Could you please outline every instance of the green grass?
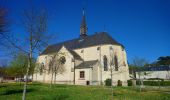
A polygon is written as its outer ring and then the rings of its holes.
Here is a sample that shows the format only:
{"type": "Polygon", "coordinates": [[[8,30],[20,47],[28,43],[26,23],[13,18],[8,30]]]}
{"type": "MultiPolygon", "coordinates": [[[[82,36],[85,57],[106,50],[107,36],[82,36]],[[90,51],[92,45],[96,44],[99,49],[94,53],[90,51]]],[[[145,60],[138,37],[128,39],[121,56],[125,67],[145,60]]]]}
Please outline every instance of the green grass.
{"type": "MultiPolygon", "coordinates": [[[[53,84],[52,89],[49,84],[34,83],[28,85],[27,94],[27,100],[111,100],[112,96],[111,90],[109,87],[97,86],[84,86],[64,85],[54,85],[53,84]]],[[[154,88],[146,88],[140,93],[138,88],[126,87],[114,87],[113,90],[113,96],[114,100],[170,100],[170,88],[160,88],[162,89],[154,88]]],[[[22,96],[22,91],[23,85],[19,86],[21,85],[14,83],[8,84],[0,83],[0,100],[21,100],[22,96]]]]}

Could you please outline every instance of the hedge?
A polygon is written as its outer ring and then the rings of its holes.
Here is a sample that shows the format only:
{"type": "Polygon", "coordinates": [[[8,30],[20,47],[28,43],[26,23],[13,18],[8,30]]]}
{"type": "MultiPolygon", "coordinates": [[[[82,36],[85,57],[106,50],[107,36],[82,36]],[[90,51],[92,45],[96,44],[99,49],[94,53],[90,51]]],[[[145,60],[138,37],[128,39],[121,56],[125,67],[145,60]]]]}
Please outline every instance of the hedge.
{"type": "Polygon", "coordinates": [[[122,81],[118,80],[118,82],[117,86],[122,86],[122,81]]]}

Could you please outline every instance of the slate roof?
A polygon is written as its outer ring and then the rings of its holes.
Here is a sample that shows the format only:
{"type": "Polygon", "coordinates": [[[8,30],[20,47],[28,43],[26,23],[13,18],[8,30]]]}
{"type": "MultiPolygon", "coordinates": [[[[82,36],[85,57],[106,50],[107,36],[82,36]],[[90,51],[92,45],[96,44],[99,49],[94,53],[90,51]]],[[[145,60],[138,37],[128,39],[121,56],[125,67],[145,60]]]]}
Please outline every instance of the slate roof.
{"type": "Polygon", "coordinates": [[[123,47],[123,45],[119,43],[111,37],[108,33],[104,32],[99,32],[101,33],[97,33],[93,35],[82,37],[84,38],[78,37],[80,38],[70,40],[63,42],[52,45],[50,45],[40,54],[42,55],[51,53],[59,51],[62,46],[64,46],[70,50],[84,48],[92,46],[95,46],[104,44],[108,44],[119,45],[123,47]]]}
{"type": "Polygon", "coordinates": [[[75,69],[82,69],[87,68],[91,68],[99,61],[97,60],[92,60],[90,61],[85,61],[80,64],[77,66],[75,66],[75,69]]]}
{"type": "Polygon", "coordinates": [[[84,60],[79,56],[81,55],[78,55],[75,51],[71,50],[68,50],[73,56],[75,59],[84,60]]]}

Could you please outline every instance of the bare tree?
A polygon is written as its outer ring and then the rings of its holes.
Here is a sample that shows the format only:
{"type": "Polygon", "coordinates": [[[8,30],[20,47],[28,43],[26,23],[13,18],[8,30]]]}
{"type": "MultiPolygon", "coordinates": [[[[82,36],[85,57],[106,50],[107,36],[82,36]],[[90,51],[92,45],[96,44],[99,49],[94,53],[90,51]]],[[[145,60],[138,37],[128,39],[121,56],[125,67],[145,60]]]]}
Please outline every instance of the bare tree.
{"type": "Polygon", "coordinates": [[[49,66],[48,64],[49,68],[49,72],[51,73],[51,82],[50,86],[52,86],[53,82],[55,85],[56,81],[56,78],[57,74],[62,74],[65,70],[65,66],[64,65],[66,61],[65,56],[64,58],[64,53],[57,53],[55,54],[50,56],[51,58],[49,62],[49,66]]]}
{"type": "Polygon", "coordinates": [[[8,14],[7,9],[3,7],[0,7],[0,47],[2,51],[2,48],[6,47],[4,48],[8,47],[6,39],[9,35],[9,18],[7,18],[8,16],[7,17],[8,14]]]}
{"type": "Polygon", "coordinates": [[[0,35],[5,34],[3,33],[7,32],[7,24],[8,26],[7,21],[7,17],[6,19],[7,14],[7,10],[6,9],[1,7],[0,10],[0,35]]]}
{"type": "Polygon", "coordinates": [[[26,42],[27,43],[23,44],[19,41],[25,41],[23,40],[18,40],[17,37],[12,37],[17,35],[8,35],[4,34],[7,30],[6,26],[7,26],[6,14],[6,10],[2,8],[0,8],[0,45],[2,45],[7,46],[7,42],[11,45],[9,46],[12,47],[16,49],[17,50],[24,52],[28,57],[28,65],[27,70],[25,74],[25,81],[26,79],[24,86],[22,100],[25,100],[26,98],[26,92],[27,84],[28,74],[32,66],[32,59],[34,54],[36,54],[36,52],[40,52],[42,49],[44,47],[48,45],[47,42],[51,39],[51,35],[47,34],[47,24],[48,20],[46,11],[43,9],[36,10],[38,9],[31,7],[30,8],[29,10],[24,10],[24,12],[22,16],[21,17],[23,23],[22,26],[24,26],[26,33],[28,33],[29,34],[25,35],[26,37],[26,42]],[[5,44],[3,43],[2,39],[6,41],[5,44]],[[30,47],[28,47],[24,46],[26,45],[30,47]]]}
{"type": "Polygon", "coordinates": [[[144,75],[144,71],[143,73],[142,71],[144,67],[144,65],[145,65],[149,62],[147,60],[143,58],[135,57],[133,60],[132,65],[136,67],[137,67],[137,72],[140,83],[140,87],[139,85],[140,89],[140,93],[141,92],[143,85],[143,79],[141,79],[141,76],[144,75]]]}
{"type": "Polygon", "coordinates": [[[126,65],[126,64],[123,58],[122,59],[118,59],[118,57],[117,52],[114,52],[112,47],[111,49],[110,47],[110,59],[109,64],[110,68],[109,69],[111,77],[111,86],[112,100],[113,98],[113,75],[119,74],[122,73],[129,71],[124,68],[126,65]]]}
{"type": "Polygon", "coordinates": [[[26,80],[24,85],[23,94],[22,100],[25,100],[26,96],[26,92],[27,84],[28,74],[30,69],[32,65],[31,66],[33,55],[33,53],[37,50],[38,50],[43,46],[45,45],[41,45],[47,43],[44,41],[48,39],[46,38],[48,38],[46,34],[47,30],[47,14],[45,10],[36,11],[35,9],[30,9],[32,10],[25,10],[23,16],[23,26],[24,26],[26,31],[28,34],[29,50],[27,51],[28,57],[28,65],[27,70],[25,76],[26,77],[25,80],[26,80]]]}

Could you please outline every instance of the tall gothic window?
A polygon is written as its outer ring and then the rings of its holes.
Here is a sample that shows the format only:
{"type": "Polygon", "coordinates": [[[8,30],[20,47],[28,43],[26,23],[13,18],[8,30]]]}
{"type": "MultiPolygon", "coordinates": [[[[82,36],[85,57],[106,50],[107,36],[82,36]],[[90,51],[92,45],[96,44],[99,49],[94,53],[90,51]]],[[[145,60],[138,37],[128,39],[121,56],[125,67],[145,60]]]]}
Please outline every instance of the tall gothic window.
{"type": "Polygon", "coordinates": [[[118,71],[118,59],[116,55],[114,58],[115,70],[116,71],[118,71]]]}
{"type": "Polygon", "coordinates": [[[108,63],[106,55],[104,55],[103,60],[104,67],[104,71],[108,71],[108,63]]]}
{"type": "Polygon", "coordinates": [[[39,68],[40,72],[40,75],[42,75],[44,68],[44,64],[43,61],[40,65],[40,70],[39,68]]]}

